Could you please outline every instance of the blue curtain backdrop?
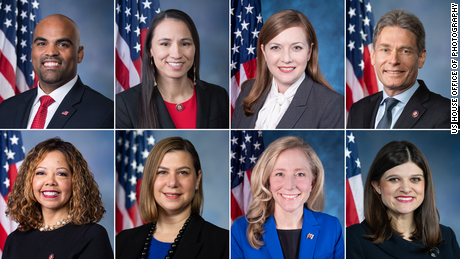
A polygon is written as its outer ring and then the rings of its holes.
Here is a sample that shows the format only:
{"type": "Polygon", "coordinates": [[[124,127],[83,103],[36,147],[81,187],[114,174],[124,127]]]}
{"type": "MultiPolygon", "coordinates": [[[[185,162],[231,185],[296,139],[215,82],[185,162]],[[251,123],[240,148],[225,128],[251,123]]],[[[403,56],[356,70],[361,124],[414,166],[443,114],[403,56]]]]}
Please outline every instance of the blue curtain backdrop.
{"type": "Polygon", "coordinates": [[[263,131],[264,146],[267,148],[269,144],[280,137],[289,136],[299,136],[315,150],[323,165],[325,173],[325,183],[324,187],[326,199],[326,205],[323,213],[331,215],[339,219],[343,229],[345,228],[344,221],[344,155],[344,136],[343,131],[329,130],[331,131],[275,131],[263,131]]]}
{"type": "Polygon", "coordinates": [[[114,133],[112,130],[88,131],[71,131],[41,130],[37,131],[33,130],[23,131],[21,133],[23,140],[24,149],[26,154],[35,146],[39,143],[50,138],[59,137],[63,140],[71,143],[80,151],[87,162],[90,170],[93,174],[98,185],[102,196],[102,201],[105,206],[106,212],[103,219],[99,223],[107,230],[113,249],[114,247],[114,160],[114,133]]]}
{"type": "Polygon", "coordinates": [[[450,17],[450,4],[459,1],[442,0],[438,1],[424,0],[415,1],[405,0],[395,0],[375,1],[371,1],[374,18],[376,22],[387,12],[396,9],[403,9],[417,16],[424,25],[426,36],[426,46],[427,54],[425,63],[422,69],[419,70],[418,79],[422,79],[430,90],[439,94],[447,98],[451,98],[450,87],[450,63],[451,59],[450,48],[450,28],[451,24],[450,17]]]}
{"type": "Polygon", "coordinates": [[[460,167],[460,137],[457,135],[452,135],[447,131],[354,131],[355,141],[358,146],[359,157],[361,164],[361,171],[363,175],[363,182],[365,182],[370,166],[378,151],[386,144],[392,141],[406,140],[411,142],[419,148],[425,156],[429,164],[433,177],[436,196],[436,204],[440,214],[440,220],[441,224],[451,227],[458,237],[460,234],[460,221],[457,219],[460,214],[460,203],[458,200],[460,193],[459,185],[460,181],[460,175],[458,171],[460,167]]]}
{"type": "Polygon", "coordinates": [[[222,228],[229,229],[229,149],[229,135],[228,131],[178,130],[173,131],[167,130],[156,130],[153,134],[156,143],[162,139],[175,136],[181,137],[188,140],[193,144],[199,155],[202,168],[202,176],[204,196],[204,207],[202,216],[205,220],[214,224],[222,228]]]}
{"type": "Polygon", "coordinates": [[[81,35],[81,46],[84,46],[84,57],[82,62],[78,66],[78,73],[84,83],[114,101],[114,1],[90,0],[81,0],[77,1],[67,0],[41,0],[39,5],[42,15],[42,19],[52,14],[62,14],[72,19],[78,25],[81,35]]]}
{"type": "Polygon", "coordinates": [[[262,15],[264,22],[273,14],[279,11],[287,9],[292,9],[299,10],[308,17],[314,28],[318,39],[319,53],[319,62],[320,68],[323,74],[328,81],[337,92],[344,95],[344,5],[344,1],[340,0],[327,0],[317,1],[293,0],[289,1],[283,0],[261,0],[262,11],[262,15]]]}

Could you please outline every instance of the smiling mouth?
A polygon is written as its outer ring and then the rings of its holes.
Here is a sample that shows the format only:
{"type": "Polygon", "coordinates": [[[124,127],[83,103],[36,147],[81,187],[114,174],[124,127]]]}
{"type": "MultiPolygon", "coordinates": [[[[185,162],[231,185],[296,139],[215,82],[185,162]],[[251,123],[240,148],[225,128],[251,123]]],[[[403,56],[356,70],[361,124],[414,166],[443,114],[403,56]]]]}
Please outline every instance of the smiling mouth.
{"type": "Polygon", "coordinates": [[[406,202],[411,202],[416,198],[414,197],[396,197],[396,198],[399,202],[408,203],[406,202]]]}
{"type": "Polygon", "coordinates": [[[281,194],[280,192],[280,194],[283,198],[290,199],[295,199],[301,195],[299,194],[281,194]]]}
{"type": "Polygon", "coordinates": [[[177,67],[179,67],[183,65],[184,63],[179,62],[181,63],[167,62],[170,66],[177,67]]]}
{"type": "Polygon", "coordinates": [[[279,67],[279,68],[281,71],[282,72],[288,73],[293,71],[295,68],[296,67],[279,67]]]}
{"type": "Polygon", "coordinates": [[[42,63],[45,68],[53,68],[57,67],[61,65],[59,62],[55,61],[46,61],[42,63]]]}
{"type": "Polygon", "coordinates": [[[405,71],[391,71],[385,70],[385,73],[392,74],[400,74],[404,72],[405,71]]]}
{"type": "Polygon", "coordinates": [[[53,191],[43,191],[42,194],[45,198],[54,198],[58,196],[59,194],[59,192],[53,191]]]}

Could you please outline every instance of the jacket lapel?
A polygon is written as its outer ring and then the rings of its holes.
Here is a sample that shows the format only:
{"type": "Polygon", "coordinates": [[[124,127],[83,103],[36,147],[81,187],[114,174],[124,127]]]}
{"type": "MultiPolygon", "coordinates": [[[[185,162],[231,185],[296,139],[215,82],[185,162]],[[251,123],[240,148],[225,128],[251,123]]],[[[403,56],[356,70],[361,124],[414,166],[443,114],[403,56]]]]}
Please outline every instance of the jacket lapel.
{"type": "Polygon", "coordinates": [[[177,248],[174,258],[177,259],[195,258],[203,246],[203,242],[198,242],[198,237],[200,237],[204,224],[204,220],[200,215],[195,214],[189,224],[177,248]]]}
{"type": "Polygon", "coordinates": [[[24,98],[23,103],[19,104],[16,111],[16,116],[14,116],[14,127],[18,128],[22,128],[26,129],[31,110],[33,103],[34,100],[37,95],[37,88],[34,88],[28,91],[31,91],[31,94],[30,94],[24,98]]]}
{"type": "Polygon", "coordinates": [[[313,258],[313,256],[318,238],[319,230],[316,226],[319,225],[311,211],[305,208],[304,209],[303,220],[301,238],[300,243],[299,254],[299,258],[313,258]]]}
{"type": "Polygon", "coordinates": [[[81,102],[81,100],[85,91],[85,87],[81,81],[79,77],[77,81],[62,101],[48,125],[47,129],[56,128],[64,128],[64,126],[67,122],[77,110],[74,106],[75,105],[81,102]]]}
{"type": "Polygon", "coordinates": [[[283,116],[277,126],[277,128],[293,128],[304,112],[307,107],[307,101],[309,98],[310,93],[313,86],[313,80],[306,74],[305,78],[297,90],[293,98],[291,103],[283,116]]]}
{"type": "Polygon", "coordinates": [[[429,91],[428,89],[422,80],[418,80],[419,84],[419,88],[415,91],[413,95],[409,100],[398,119],[393,128],[412,128],[418,120],[422,117],[426,110],[423,103],[429,100],[429,91]],[[414,112],[419,113],[414,118],[414,112]]]}
{"type": "Polygon", "coordinates": [[[157,87],[154,87],[155,95],[155,101],[157,105],[159,121],[161,128],[166,129],[176,129],[174,122],[173,122],[168,110],[157,87]]]}
{"type": "Polygon", "coordinates": [[[207,95],[209,95],[205,85],[199,80],[197,80],[197,83],[195,88],[196,92],[197,106],[197,115],[196,128],[207,128],[208,124],[209,116],[208,114],[210,110],[210,102],[205,100],[209,100],[213,97],[207,95]]]}
{"type": "Polygon", "coordinates": [[[267,221],[264,226],[265,231],[262,235],[265,246],[269,251],[271,258],[277,259],[281,259],[284,258],[284,257],[281,246],[276,228],[276,225],[273,214],[267,221]]]}
{"type": "Polygon", "coordinates": [[[383,92],[378,92],[380,93],[375,94],[370,97],[370,104],[368,105],[369,109],[365,109],[363,112],[363,128],[369,128],[373,129],[375,125],[376,117],[381,100],[382,102],[383,96],[383,92]]]}

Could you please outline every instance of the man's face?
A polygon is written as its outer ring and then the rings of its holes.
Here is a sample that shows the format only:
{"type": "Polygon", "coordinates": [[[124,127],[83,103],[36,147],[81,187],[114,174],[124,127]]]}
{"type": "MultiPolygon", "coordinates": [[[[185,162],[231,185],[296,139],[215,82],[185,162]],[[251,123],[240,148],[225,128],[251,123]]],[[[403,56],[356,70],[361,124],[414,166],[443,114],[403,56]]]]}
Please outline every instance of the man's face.
{"type": "Polygon", "coordinates": [[[32,63],[35,71],[39,78],[41,87],[47,94],[68,82],[76,76],[77,72],[77,63],[81,62],[83,58],[83,47],[80,46],[80,41],[78,29],[73,23],[66,18],[61,16],[54,15],[46,18],[38,24],[34,32],[32,51],[32,63]]]}
{"type": "Polygon", "coordinates": [[[383,29],[378,37],[375,47],[371,52],[371,61],[375,68],[378,77],[384,86],[385,92],[391,97],[405,91],[413,85],[417,79],[418,69],[422,69],[426,55],[426,50],[422,50],[418,55],[418,51],[415,34],[405,29],[394,26],[392,27],[386,27],[383,29]]]}

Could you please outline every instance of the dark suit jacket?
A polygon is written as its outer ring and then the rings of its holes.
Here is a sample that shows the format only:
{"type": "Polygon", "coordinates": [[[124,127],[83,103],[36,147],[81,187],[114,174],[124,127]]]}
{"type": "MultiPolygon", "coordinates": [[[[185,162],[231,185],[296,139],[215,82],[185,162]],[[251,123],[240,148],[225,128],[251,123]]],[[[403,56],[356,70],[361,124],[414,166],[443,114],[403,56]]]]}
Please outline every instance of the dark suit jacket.
{"type": "MultiPolygon", "coordinates": [[[[406,105],[394,126],[394,128],[440,128],[450,129],[450,100],[430,91],[422,80],[418,80],[419,84],[419,88],[414,93],[406,105]],[[414,117],[413,114],[414,110],[418,112],[418,116],[414,117]]],[[[348,118],[347,128],[353,129],[360,128],[374,128],[377,113],[380,103],[383,98],[383,92],[379,92],[364,98],[353,104],[350,108],[348,118]]]]}
{"type": "MultiPolygon", "coordinates": [[[[65,128],[69,129],[90,128],[108,128],[113,129],[114,123],[114,106],[112,101],[89,87],[83,84],[79,77],[76,83],[64,98],[55,113],[46,129],[54,129],[65,128]],[[63,115],[62,112],[68,112],[67,115],[63,115]]],[[[15,128],[16,129],[26,129],[33,102],[38,92],[37,87],[7,99],[0,103],[0,128],[7,129],[15,128]]]]}
{"type": "MultiPolygon", "coordinates": [[[[220,228],[206,221],[199,215],[195,215],[187,227],[180,241],[173,259],[206,259],[211,258],[215,259],[224,258],[229,258],[229,235],[228,230],[220,228]]],[[[145,240],[153,223],[149,223],[142,226],[120,232],[116,237],[116,259],[136,259],[139,257],[144,246],[145,240]]]]}
{"type": "MultiPolygon", "coordinates": [[[[330,128],[344,128],[344,97],[325,86],[314,82],[307,74],[304,80],[299,87],[284,115],[277,126],[278,129],[287,129],[298,128],[302,129],[317,128],[325,129],[330,128]]],[[[254,129],[259,112],[266,100],[268,93],[265,94],[253,109],[256,112],[250,116],[245,115],[242,104],[243,100],[247,97],[253,86],[254,80],[245,84],[235,103],[235,109],[233,113],[232,124],[232,129],[254,129]]]]}
{"type": "MultiPolygon", "coordinates": [[[[419,250],[424,246],[420,243],[411,242],[402,238],[394,233],[390,239],[381,244],[375,245],[368,239],[363,236],[372,233],[364,220],[362,223],[351,226],[346,229],[346,233],[347,247],[346,252],[347,258],[360,259],[386,259],[390,258],[409,259],[425,259],[434,258],[429,255],[419,250]]],[[[440,226],[444,242],[438,246],[440,253],[441,254],[435,258],[448,259],[455,259],[460,258],[460,250],[454,233],[451,228],[441,225],[440,226]]]]}
{"type": "MultiPolygon", "coordinates": [[[[229,125],[229,100],[227,91],[222,87],[198,80],[195,88],[197,101],[197,117],[196,128],[224,128],[228,129],[229,125]]],[[[139,84],[116,95],[116,129],[127,129],[138,128],[139,124],[141,89],[141,85],[139,84]]],[[[159,121],[162,128],[176,128],[157,87],[154,88],[156,98],[155,100],[158,110],[159,121]]]]}
{"type": "MultiPolygon", "coordinates": [[[[305,208],[304,209],[299,251],[299,259],[307,259],[311,258],[320,259],[344,259],[344,243],[342,233],[342,228],[338,219],[326,214],[318,212],[313,212],[305,208]],[[313,238],[307,238],[308,234],[312,234],[313,238]]],[[[264,232],[262,235],[262,239],[265,244],[258,249],[253,248],[249,243],[246,235],[248,223],[246,217],[242,217],[238,219],[233,223],[231,231],[232,239],[232,259],[250,259],[254,258],[273,259],[283,259],[284,257],[280,241],[277,232],[275,220],[272,214],[264,225],[264,232]]]]}

